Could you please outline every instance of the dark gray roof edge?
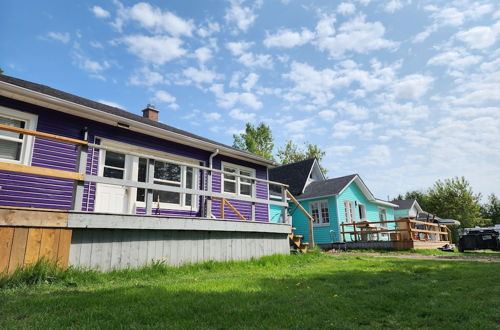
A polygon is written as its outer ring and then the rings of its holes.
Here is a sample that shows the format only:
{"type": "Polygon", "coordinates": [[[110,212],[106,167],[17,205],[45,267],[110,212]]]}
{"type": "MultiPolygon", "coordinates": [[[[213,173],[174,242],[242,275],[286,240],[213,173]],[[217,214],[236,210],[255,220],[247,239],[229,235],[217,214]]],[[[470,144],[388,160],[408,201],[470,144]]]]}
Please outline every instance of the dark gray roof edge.
{"type": "Polygon", "coordinates": [[[150,126],[198,140],[206,143],[210,143],[216,146],[222,147],[249,156],[247,157],[271,165],[275,165],[275,162],[246,151],[235,148],[224,144],[174,127],[163,123],[150,120],[141,116],[119,108],[111,106],[89,99],[44,85],[2,74],[0,74],[0,81],[35,92],[54,97],[99,111],[118,116],[126,119],[135,121],[139,123],[146,124],[150,126]]]}

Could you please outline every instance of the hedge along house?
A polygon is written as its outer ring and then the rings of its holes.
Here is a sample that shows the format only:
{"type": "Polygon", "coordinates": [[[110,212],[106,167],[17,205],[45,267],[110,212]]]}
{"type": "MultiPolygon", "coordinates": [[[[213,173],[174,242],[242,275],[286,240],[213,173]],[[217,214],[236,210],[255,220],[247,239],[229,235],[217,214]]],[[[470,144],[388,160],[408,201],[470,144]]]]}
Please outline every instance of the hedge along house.
{"type": "Polygon", "coordinates": [[[0,74],[0,272],[31,263],[41,257],[57,260],[62,266],[72,265],[103,269],[134,267],[161,260],[173,265],[199,261],[244,259],[277,253],[289,253],[288,236],[292,227],[286,223],[270,223],[270,205],[286,210],[286,200],[269,200],[268,168],[275,166],[271,161],[158,122],[158,110],[148,105],[141,116],[42,85],[0,74]]]}
{"type": "MultiPolygon", "coordinates": [[[[375,222],[374,224],[368,224],[366,228],[384,228],[395,227],[395,224],[385,223],[394,220],[394,208],[398,206],[392,203],[376,199],[365,184],[357,174],[330,179],[326,179],[315,159],[308,159],[303,161],[274,168],[269,171],[271,180],[278,181],[289,185],[289,190],[301,204],[313,217],[313,232],[314,242],[322,248],[331,248],[334,243],[355,241],[355,236],[342,234],[344,224],[375,222]]],[[[305,241],[310,241],[307,216],[303,213],[297,211],[291,206],[288,211],[292,214],[292,224],[296,229],[296,233],[304,236],[305,241]]],[[[387,233],[379,233],[377,239],[383,241],[388,241],[391,236],[387,233]]],[[[371,234],[361,235],[365,240],[372,239],[371,234]]]]}

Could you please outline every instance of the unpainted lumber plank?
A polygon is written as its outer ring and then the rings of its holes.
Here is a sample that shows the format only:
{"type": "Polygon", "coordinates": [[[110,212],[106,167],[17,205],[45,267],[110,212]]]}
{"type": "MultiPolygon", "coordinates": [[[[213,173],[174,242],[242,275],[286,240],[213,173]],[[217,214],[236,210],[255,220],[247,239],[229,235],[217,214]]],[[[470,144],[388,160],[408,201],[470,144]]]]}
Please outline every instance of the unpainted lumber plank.
{"type": "Polygon", "coordinates": [[[42,237],[40,249],[40,258],[44,258],[48,260],[51,260],[51,256],[53,255],[53,251],[52,251],[54,244],[55,235],[56,229],[52,228],[46,228],[42,229],[42,237]]]}
{"type": "Polygon", "coordinates": [[[81,242],[81,236],[82,230],[78,229],[73,229],[75,230],[72,230],[71,238],[71,242],[69,254],[69,265],[76,266],[80,265],[81,242]]]}
{"type": "Polygon", "coordinates": [[[119,269],[121,264],[121,248],[123,237],[123,231],[117,229],[112,231],[113,238],[112,247],[110,265],[111,270],[112,269],[119,269]]]}
{"type": "Polygon", "coordinates": [[[72,230],[70,229],[60,229],[60,235],[57,256],[57,266],[63,269],[65,269],[68,267],[70,250],[72,238],[72,230]]]}
{"type": "Polygon", "coordinates": [[[12,247],[14,231],[14,228],[10,227],[0,227],[0,274],[8,271],[8,269],[10,258],[12,247]]]}
{"type": "Polygon", "coordinates": [[[15,228],[13,238],[10,258],[9,262],[8,273],[12,273],[19,267],[23,266],[27,240],[29,228],[15,228]]]}
{"type": "Polygon", "coordinates": [[[35,263],[39,259],[42,236],[43,229],[39,228],[29,228],[25,255],[24,262],[24,266],[26,266],[35,263]]]}
{"type": "Polygon", "coordinates": [[[10,209],[0,209],[0,226],[15,226],[38,227],[67,227],[68,221],[68,213],[64,211],[56,212],[10,209]]]}
{"type": "Polygon", "coordinates": [[[172,250],[172,238],[173,236],[172,231],[168,230],[164,230],[162,234],[163,238],[162,237],[163,243],[163,260],[166,260],[167,264],[170,265],[174,265],[172,255],[171,248],[172,250]]]}

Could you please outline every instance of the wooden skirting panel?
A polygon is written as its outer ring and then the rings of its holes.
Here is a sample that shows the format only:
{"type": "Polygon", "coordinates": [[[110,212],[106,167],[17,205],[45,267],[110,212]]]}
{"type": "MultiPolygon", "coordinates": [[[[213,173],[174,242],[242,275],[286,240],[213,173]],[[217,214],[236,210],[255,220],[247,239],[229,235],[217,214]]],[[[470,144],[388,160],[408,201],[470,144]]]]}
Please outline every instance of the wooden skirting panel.
{"type": "Polygon", "coordinates": [[[43,210],[39,209],[35,210],[19,208],[11,208],[3,206],[0,206],[0,226],[14,226],[37,227],[50,227],[54,228],[67,227],[68,223],[68,213],[60,210],[43,210]]]}
{"type": "Polygon", "coordinates": [[[73,234],[69,261],[70,265],[102,270],[140,267],[158,261],[174,266],[211,260],[223,261],[234,260],[246,260],[272,254],[289,254],[288,234],[279,233],[203,231],[169,230],[133,230],[111,229],[73,229],[73,234]]]}
{"type": "Polygon", "coordinates": [[[48,260],[56,262],[59,267],[64,268],[68,266],[69,253],[72,233],[71,229],[51,228],[17,227],[6,227],[0,227],[0,273],[6,272],[10,273],[14,272],[17,268],[29,265],[43,257],[48,260]]]}

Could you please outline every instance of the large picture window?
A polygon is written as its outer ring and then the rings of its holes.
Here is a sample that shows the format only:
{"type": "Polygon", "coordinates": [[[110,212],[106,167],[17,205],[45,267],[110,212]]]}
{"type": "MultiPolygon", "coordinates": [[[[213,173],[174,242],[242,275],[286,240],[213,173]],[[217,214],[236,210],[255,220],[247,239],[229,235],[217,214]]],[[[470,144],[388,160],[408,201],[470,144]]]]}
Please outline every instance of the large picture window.
{"type": "MultiPolygon", "coordinates": [[[[226,193],[244,196],[252,196],[252,179],[241,177],[235,175],[227,174],[223,174],[222,186],[222,191],[226,193]]],[[[240,175],[251,177],[255,177],[255,170],[248,168],[230,164],[223,163],[222,166],[223,171],[240,175]]]]}
{"type": "MultiPolygon", "coordinates": [[[[197,174],[198,170],[188,166],[159,161],[155,161],[154,166],[154,179],[152,183],[180,188],[194,189],[196,186],[197,174]]],[[[175,192],[161,191],[153,190],[153,203],[160,203],[160,207],[171,208],[193,208],[193,196],[190,194],[183,194],[175,192]]],[[[146,182],[147,164],[147,160],[142,158],[139,159],[138,174],[138,181],[146,182]]],[[[138,189],[137,194],[137,201],[141,202],[145,202],[145,193],[144,189],[138,189]]]]}
{"type": "Polygon", "coordinates": [[[313,223],[316,224],[329,224],[330,222],[328,203],[325,199],[321,201],[317,201],[311,202],[310,201],[309,206],[311,213],[311,214],[314,220],[313,223]]]}
{"type": "MultiPolygon", "coordinates": [[[[31,153],[33,144],[33,137],[23,134],[1,130],[0,131],[0,161],[4,161],[18,163],[28,165],[30,164],[31,153]]],[[[36,126],[37,116],[22,112],[4,108],[0,108],[0,124],[23,129],[35,130],[36,126]]]]}

